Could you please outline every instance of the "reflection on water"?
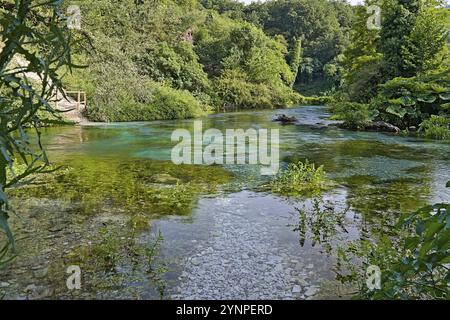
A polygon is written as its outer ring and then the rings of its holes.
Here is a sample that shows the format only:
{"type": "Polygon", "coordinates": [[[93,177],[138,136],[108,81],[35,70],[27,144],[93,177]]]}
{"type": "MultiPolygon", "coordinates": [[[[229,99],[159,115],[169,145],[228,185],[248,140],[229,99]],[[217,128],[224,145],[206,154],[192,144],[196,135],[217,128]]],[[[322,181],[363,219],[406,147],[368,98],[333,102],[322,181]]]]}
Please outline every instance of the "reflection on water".
{"type": "MultiPolygon", "coordinates": [[[[74,218],[82,214],[84,223],[95,225],[92,219],[102,224],[113,224],[123,231],[137,225],[144,226],[139,232],[126,237],[142,234],[141,241],[145,242],[149,235],[161,228],[164,238],[161,254],[171,263],[171,270],[167,275],[168,284],[167,291],[175,298],[188,297],[226,297],[220,286],[215,289],[210,284],[184,295],[179,291],[196,281],[209,281],[213,275],[191,261],[192,255],[202,262],[208,248],[223,242],[224,254],[232,254],[246,243],[220,235],[227,232],[252,243],[261,251],[268,250],[267,259],[252,258],[252,249],[240,248],[245,254],[229,261],[227,266],[218,262],[208,267],[226,272],[232,268],[241,268],[243,272],[254,265],[269,265],[275,260],[279,276],[273,275],[272,283],[280,285],[271,295],[261,279],[242,283],[224,279],[223,288],[231,284],[236,285],[236,294],[230,297],[251,297],[243,288],[254,286],[267,291],[269,297],[286,298],[307,298],[308,282],[319,285],[321,277],[332,278],[330,263],[321,253],[322,247],[299,246],[299,233],[292,226],[298,224],[298,216],[295,209],[308,204],[301,200],[289,200],[259,192],[257,187],[268,180],[261,176],[258,166],[233,165],[215,166],[175,166],[170,161],[172,131],[179,128],[193,129],[193,120],[138,123],[101,124],[78,127],[48,128],[44,130],[43,139],[52,162],[71,167],[47,179],[48,186],[21,190],[15,196],[42,199],[44,216],[33,221],[38,224],[57,215],[73,214],[64,223],[64,228],[70,228],[67,224],[77,225],[78,237],[55,233],[67,243],[62,251],[72,252],[76,246],[71,241],[87,242],[93,230],[85,231],[74,218]],[[285,255],[278,261],[271,247],[281,249],[285,255]],[[305,266],[322,266],[315,276],[305,266]],[[254,230],[255,225],[264,226],[259,233],[254,230]],[[289,293],[289,286],[294,286],[295,296],[289,293]],[[152,225],[151,231],[145,231],[149,220],[152,225]],[[182,273],[195,272],[192,279],[182,273]],[[302,281],[295,275],[303,275],[302,281]],[[297,285],[303,288],[297,293],[297,285]]],[[[332,127],[325,127],[327,114],[323,107],[303,107],[279,111],[258,111],[213,115],[203,119],[203,128],[232,129],[280,129],[280,158],[285,166],[290,162],[307,159],[325,167],[328,176],[337,183],[336,189],[326,195],[330,206],[350,209],[345,233],[340,241],[357,238],[359,223],[370,224],[373,230],[382,230],[388,227],[399,213],[414,210],[426,203],[450,201],[450,190],[445,188],[446,181],[450,180],[450,144],[379,133],[351,132],[332,127]],[[282,126],[270,121],[278,112],[299,118],[299,125],[282,126]]],[[[48,232],[32,241],[23,241],[22,250],[30,253],[25,261],[19,259],[16,263],[26,269],[42,254],[48,244],[48,232]]],[[[139,280],[132,285],[141,284],[140,297],[152,298],[148,285],[139,280]]],[[[19,233],[25,233],[30,224],[13,220],[19,233]]],[[[44,266],[53,255],[49,252],[39,264],[44,266]]],[[[30,205],[22,201],[23,212],[31,212],[30,205]]],[[[222,259],[220,255],[210,252],[210,258],[222,259]]],[[[114,291],[108,297],[121,296],[114,291]]],[[[58,259],[66,259],[67,255],[60,254],[58,259]]],[[[17,276],[10,270],[7,277],[17,276]]],[[[34,227],[53,228],[53,225],[34,227]]],[[[261,275],[268,271],[262,267],[261,275]]]]}

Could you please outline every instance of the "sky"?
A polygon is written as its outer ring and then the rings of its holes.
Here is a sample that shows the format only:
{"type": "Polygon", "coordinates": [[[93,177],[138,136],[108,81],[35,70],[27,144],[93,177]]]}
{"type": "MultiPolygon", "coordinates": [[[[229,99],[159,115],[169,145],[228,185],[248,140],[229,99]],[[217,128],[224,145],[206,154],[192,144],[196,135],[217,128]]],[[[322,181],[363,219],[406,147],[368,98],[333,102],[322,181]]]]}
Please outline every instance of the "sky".
{"type": "MultiPolygon", "coordinates": [[[[362,3],[364,1],[360,0],[347,0],[349,3],[354,4],[362,3]]],[[[246,3],[250,3],[254,1],[257,1],[255,0],[239,0],[242,2],[246,3]]],[[[450,4],[450,1],[448,1],[446,2],[450,4]]],[[[265,0],[261,0],[263,1],[265,0]]]]}
{"type": "MultiPolygon", "coordinates": [[[[349,0],[347,1],[353,4],[356,4],[360,2],[362,2],[362,0],[349,0]]],[[[256,0],[241,0],[241,2],[250,3],[256,0]]]]}

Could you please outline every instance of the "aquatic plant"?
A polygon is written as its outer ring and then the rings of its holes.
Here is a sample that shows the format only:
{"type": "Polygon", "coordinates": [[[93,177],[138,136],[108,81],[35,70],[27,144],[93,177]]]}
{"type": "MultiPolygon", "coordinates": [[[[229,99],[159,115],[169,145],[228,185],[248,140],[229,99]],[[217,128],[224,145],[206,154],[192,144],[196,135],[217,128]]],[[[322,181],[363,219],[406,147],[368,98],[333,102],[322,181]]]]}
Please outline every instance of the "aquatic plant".
{"type": "Polygon", "coordinates": [[[15,255],[11,254],[10,249],[10,245],[9,243],[5,243],[5,244],[0,250],[0,269],[5,266],[8,262],[12,261],[15,257],[15,255]]]}
{"type": "Polygon", "coordinates": [[[112,206],[132,215],[141,214],[149,216],[168,214],[186,215],[190,213],[197,197],[203,192],[214,190],[216,186],[226,182],[230,178],[230,174],[218,167],[190,166],[178,166],[166,161],[101,161],[97,159],[71,159],[70,165],[58,171],[35,177],[34,184],[20,188],[11,191],[11,196],[22,198],[45,198],[62,200],[71,204],[75,212],[87,215],[92,215],[112,206]],[[153,181],[155,174],[165,172],[179,182],[175,184],[166,184],[153,181]]]}
{"type": "Polygon", "coordinates": [[[339,212],[319,198],[314,198],[312,201],[312,207],[308,208],[305,206],[301,208],[295,207],[299,220],[298,224],[294,226],[293,232],[298,232],[300,245],[304,246],[307,238],[311,240],[312,246],[321,245],[329,254],[332,250],[331,243],[335,236],[340,232],[346,232],[344,221],[348,208],[339,212]]]}
{"type": "MultiPolygon", "coordinates": [[[[148,279],[161,298],[163,298],[166,286],[164,278],[164,275],[168,270],[164,260],[157,258],[164,239],[160,232],[149,240],[144,243],[139,242],[136,238],[135,230],[133,229],[121,233],[121,228],[118,226],[105,226],[100,229],[96,235],[92,235],[89,242],[80,245],[76,247],[64,257],[69,264],[78,265],[83,270],[84,278],[84,283],[88,284],[91,290],[108,290],[112,288],[122,287],[126,287],[126,283],[131,279],[139,278],[144,280],[148,279]]],[[[135,290],[139,290],[136,286],[135,290]]]]}
{"type": "Polygon", "coordinates": [[[375,238],[367,238],[358,240],[338,249],[336,270],[338,270],[338,279],[343,282],[350,282],[356,284],[359,289],[357,297],[367,299],[448,299],[448,284],[450,277],[448,265],[450,261],[449,243],[450,233],[450,204],[443,203],[422,208],[413,213],[402,216],[390,234],[381,234],[375,238]],[[376,266],[380,268],[381,274],[381,288],[374,290],[368,289],[366,285],[366,270],[367,266],[376,266]]]}
{"type": "Polygon", "coordinates": [[[165,294],[166,282],[162,276],[167,273],[168,269],[167,265],[163,262],[159,262],[155,259],[157,255],[160,251],[162,243],[164,240],[162,233],[159,231],[156,238],[150,245],[146,247],[144,252],[147,259],[147,273],[149,276],[150,280],[156,287],[160,297],[160,299],[163,299],[165,294]]]}
{"type": "Polygon", "coordinates": [[[271,191],[278,194],[290,196],[294,196],[312,194],[317,194],[328,186],[325,172],[323,166],[316,167],[315,163],[311,163],[307,160],[304,162],[290,163],[287,168],[281,171],[270,183],[271,191]]]}

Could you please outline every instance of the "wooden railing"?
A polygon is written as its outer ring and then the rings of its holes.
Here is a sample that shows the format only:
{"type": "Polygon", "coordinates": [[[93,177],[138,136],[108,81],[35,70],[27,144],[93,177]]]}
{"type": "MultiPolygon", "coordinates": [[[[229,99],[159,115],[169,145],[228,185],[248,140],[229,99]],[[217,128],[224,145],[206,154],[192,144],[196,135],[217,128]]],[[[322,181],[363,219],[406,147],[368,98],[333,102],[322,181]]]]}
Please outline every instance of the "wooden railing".
{"type": "MultiPolygon", "coordinates": [[[[75,99],[77,111],[80,111],[80,107],[82,103],[86,109],[87,105],[87,101],[86,92],[82,91],[64,91],[64,92],[66,96],[70,96],[71,98],[75,99]]],[[[58,91],[56,99],[56,106],[58,109],[59,97],[60,93],[58,91]]],[[[65,99],[63,96],[62,99],[65,99]]]]}

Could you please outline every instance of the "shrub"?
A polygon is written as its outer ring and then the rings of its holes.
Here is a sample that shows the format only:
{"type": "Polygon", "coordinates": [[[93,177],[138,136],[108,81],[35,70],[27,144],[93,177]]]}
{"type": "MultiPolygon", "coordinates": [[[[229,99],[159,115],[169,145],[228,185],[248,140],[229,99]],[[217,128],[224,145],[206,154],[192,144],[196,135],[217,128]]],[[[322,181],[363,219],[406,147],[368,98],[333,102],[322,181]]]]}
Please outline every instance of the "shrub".
{"type": "Polygon", "coordinates": [[[369,239],[350,243],[347,248],[341,249],[338,255],[338,267],[345,270],[346,275],[338,273],[338,279],[344,282],[355,282],[359,288],[358,298],[369,299],[408,299],[448,299],[448,283],[449,279],[448,264],[450,262],[448,242],[450,231],[448,223],[450,216],[450,205],[444,203],[425,207],[412,214],[400,218],[397,226],[392,228],[390,234],[383,234],[377,240],[369,239]],[[369,290],[366,285],[366,267],[372,265],[379,266],[381,273],[381,288],[377,290],[369,290]],[[355,263],[355,258],[364,264],[355,263]]]}
{"type": "Polygon", "coordinates": [[[326,174],[322,166],[316,168],[315,164],[306,160],[305,162],[291,163],[286,169],[282,171],[272,180],[270,185],[272,192],[284,195],[296,195],[321,193],[319,192],[326,187],[326,174]]]}
{"type": "Polygon", "coordinates": [[[222,104],[230,104],[239,108],[271,108],[286,107],[300,102],[302,98],[299,94],[295,93],[288,87],[284,85],[273,84],[253,83],[248,80],[246,74],[239,70],[231,70],[226,72],[215,82],[218,96],[221,100],[222,104]]]}
{"type": "Polygon", "coordinates": [[[366,104],[355,103],[349,102],[340,102],[332,105],[332,111],[336,115],[335,119],[343,120],[344,122],[343,126],[349,129],[359,130],[365,128],[370,121],[370,115],[369,106],[366,104]]]}
{"type": "Polygon", "coordinates": [[[422,122],[420,126],[420,131],[423,132],[423,135],[428,138],[442,140],[450,140],[450,118],[442,116],[438,116],[432,115],[430,118],[422,122]]]}
{"type": "Polygon", "coordinates": [[[379,118],[395,125],[402,129],[411,126],[417,126],[432,115],[437,115],[443,112],[448,112],[450,97],[450,72],[447,71],[428,75],[408,78],[396,78],[391,80],[380,86],[380,91],[377,97],[373,100],[372,104],[380,113],[379,118]]]}
{"type": "Polygon", "coordinates": [[[125,121],[142,121],[157,120],[180,119],[191,118],[201,116],[208,107],[202,105],[192,94],[187,91],[174,89],[164,85],[148,82],[133,88],[134,92],[130,93],[123,89],[120,91],[116,91],[115,96],[112,98],[106,90],[97,91],[97,98],[88,109],[88,117],[94,121],[118,122],[125,121]]]}

